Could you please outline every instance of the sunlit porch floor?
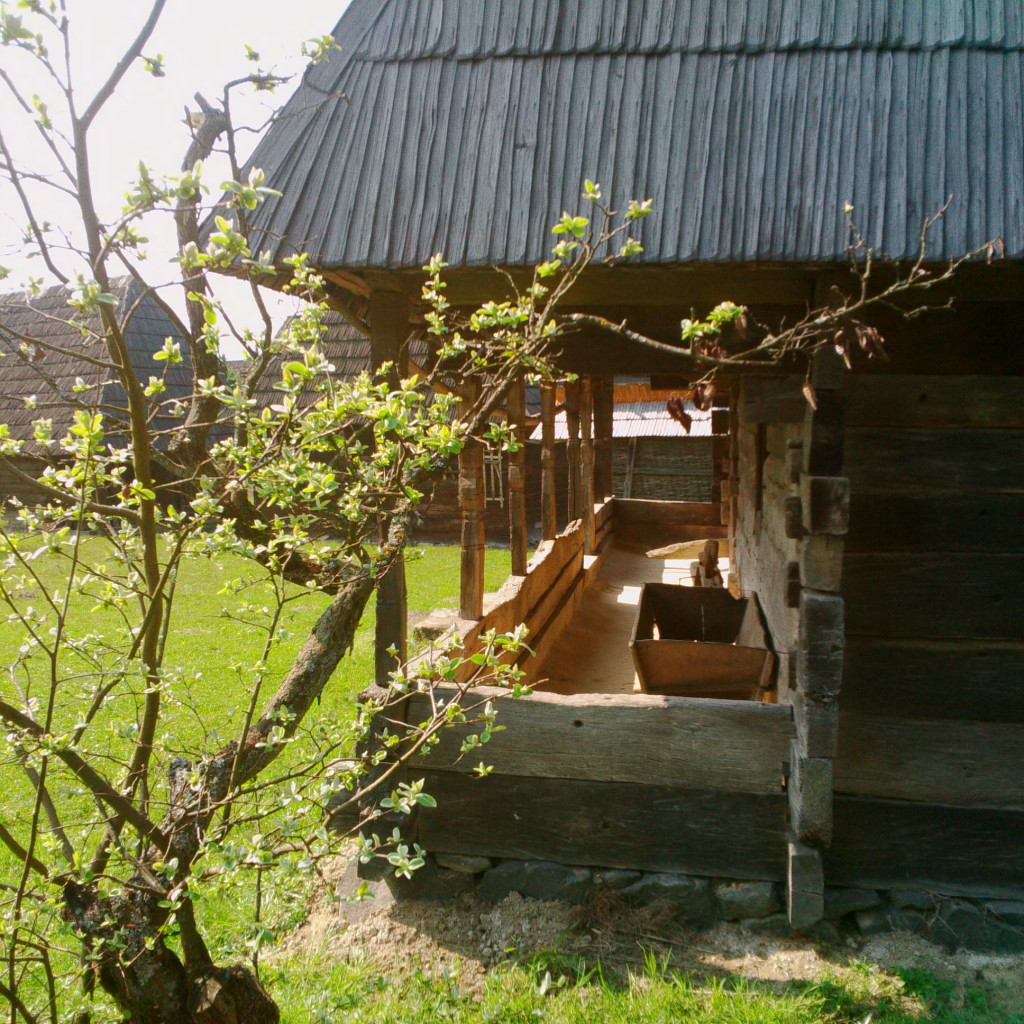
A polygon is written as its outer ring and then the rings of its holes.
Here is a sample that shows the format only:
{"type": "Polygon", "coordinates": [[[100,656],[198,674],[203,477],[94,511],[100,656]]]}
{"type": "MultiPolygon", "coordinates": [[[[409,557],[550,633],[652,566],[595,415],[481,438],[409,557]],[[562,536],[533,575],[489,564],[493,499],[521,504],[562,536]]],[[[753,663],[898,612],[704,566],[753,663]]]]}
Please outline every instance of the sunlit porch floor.
{"type": "MultiPolygon", "coordinates": [[[[641,546],[616,544],[612,539],[613,546],[604,559],[597,578],[583,596],[575,615],[539,666],[536,689],[556,693],[633,693],[636,675],[628,644],[636,616],[642,583],[653,582],[692,585],[689,567],[697,553],[678,559],[650,559],[641,546]]],[[[723,558],[718,562],[724,573],[728,568],[728,559],[723,558]]]]}

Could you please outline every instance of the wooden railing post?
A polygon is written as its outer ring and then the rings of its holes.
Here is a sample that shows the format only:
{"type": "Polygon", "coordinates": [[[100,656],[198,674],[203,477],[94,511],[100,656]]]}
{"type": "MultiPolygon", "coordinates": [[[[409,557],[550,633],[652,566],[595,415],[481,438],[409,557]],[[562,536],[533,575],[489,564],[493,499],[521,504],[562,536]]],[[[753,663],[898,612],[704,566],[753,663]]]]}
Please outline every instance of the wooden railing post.
{"type": "Polygon", "coordinates": [[[525,405],[525,379],[521,378],[512,385],[508,395],[507,404],[508,419],[514,433],[514,437],[519,446],[517,451],[510,453],[508,470],[509,516],[511,561],[511,574],[519,576],[525,575],[527,570],[528,538],[525,485],[526,463],[525,432],[524,423],[526,410],[525,405]]]}
{"type": "Polygon", "coordinates": [[[541,510],[542,540],[553,540],[557,533],[556,463],[554,418],[555,420],[555,385],[544,382],[541,386],[542,445],[541,456],[541,510]]]}
{"type": "Polygon", "coordinates": [[[579,494],[580,508],[584,531],[584,554],[592,554],[595,547],[594,491],[593,399],[592,382],[588,376],[580,380],[580,423],[581,445],[579,494]]]}
{"type": "Polygon", "coordinates": [[[565,382],[565,410],[567,430],[568,496],[567,507],[567,517],[570,522],[581,518],[582,507],[580,481],[581,454],[580,433],[580,386],[578,382],[565,382]]]}
{"type": "Polygon", "coordinates": [[[597,500],[603,502],[614,494],[614,376],[593,378],[594,435],[595,463],[595,492],[597,500]]]}
{"type": "MultiPolygon", "coordinates": [[[[469,620],[481,619],[483,612],[485,537],[485,516],[486,500],[484,480],[484,451],[482,443],[474,439],[468,439],[459,457],[459,499],[462,521],[461,540],[460,617],[469,620]]],[[[480,393],[480,385],[473,380],[460,385],[460,417],[466,419],[480,393]]]]}
{"type": "MultiPolygon", "coordinates": [[[[404,557],[399,554],[378,584],[377,593],[375,633],[375,680],[378,686],[387,687],[389,673],[407,660],[407,600],[404,557]],[[396,654],[388,653],[393,648],[396,654]]],[[[371,329],[371,364],[376,371],[386,363],[394,364],[387,377],[391,384],[396,384],[404,369],[406,358],[405,346],[409,333],[409,305],[405,294],[395,291],[374,290],[370,296],[369,310],[371,329]]]]}

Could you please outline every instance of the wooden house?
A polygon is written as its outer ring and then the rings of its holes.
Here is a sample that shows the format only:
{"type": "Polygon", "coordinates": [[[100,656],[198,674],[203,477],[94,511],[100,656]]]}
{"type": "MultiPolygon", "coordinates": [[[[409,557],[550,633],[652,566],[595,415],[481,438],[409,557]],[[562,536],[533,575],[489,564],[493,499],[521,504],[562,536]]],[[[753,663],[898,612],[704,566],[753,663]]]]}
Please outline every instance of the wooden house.
{"type": "MultiPolygon", "coordinates": [[[[440,251],[450,265],[448,299],[468,306],[502,293],[498,266],[517,276],[548,256],[552,219],[579,208],[582,179],[602,182],[613,206],[651,197],[656,212],[639,226],[643,255],[617,267],[593,267],[574,289],[568,304],[677,345],[680,318],[729,298],[774,325],[849,287],[847,202],[871,243],[900,262],[917,259],[924,218],[950,203],[928,238],[928,260],[936,266],[997,237],[1005,258],[962,267],[951,292],[952,308],[907,319],[886,309],[876,319],[892,355],[887,364],[858,359],[849,373],[822,359],[813,367],[816,409],[800,394],[804,369],[732,375],[728,438],[714,444],[716,500],[699,504],[611,499],[610,378],[680,373],[675,357],[593,329],[564,337],[562,366],[581,375],[570,427],[570,528],[558,533],[546,505],[544,544],[483,615],[478,460],[465,460],[463,615],[468,643],[479,629],[529,624],[538,656],[526,665],[538,692],[520,701],[497,697],[506,728],[485,751],[494,774],[476,781],[447,746],[417,767],[440,804],[414,823],[419,841],[451,862],[454,855],[662,873],[733,880],[780,884],[793,925],[809,925],[853,887],[876,916],[933,930],[967,914],[1010,930],[1024,890],[1024,381],[1024,9],[1017,1],[731,0],[353,0],[334,32],[341,50],[311,71],[252,159],[285,194],[256,215],[258,250],[305,251],[330,283],[331,302],[367,329],[375,359],[387,359],[408,334],[425,260],[440,251]],[[640,583],[686,576],[642,556],[643,547],[705,537],[729,540],[732,589],[756,600],[776,663],[775,687],[748,701],[689,695],[685,677],[669,693],[636,693],[627,650],[640,583]]],[[[554,494],[554,462],[545,460],[545,496],[554,494]]]]}
{"type": "MultiPolygon", "coordinates": [[[[103,411],[108,442],[116,447],[125,445],[127,400],[122,387],[108,368],[95,362],[107,357],[98,333],[98,316],[81,316],[69,303],[70,290],[56,286],[33,296],[12,293],[0,297],[0,422],[7,425],[10,438],[23,442],[21,453],[0,463],[0,500],[5,504],[12,498],[29,505],[40,501],[40,494],[24,477],[38,477],[47,466],[60,461],[60,448],[36,441],[33,423],[50,419],[54,441],[63,438],[74,421],[75,408],[94,408],[103,411]]],[[[113,282],[134,372],[143,381],[164,375],[166,387],[153,414],[155,430],[170,430],[181,418],[173,409],[174,402],[188,400],[192,388],[190,360],[183,345],[183,361],[173,367],[153,359],[169,338],[179,339],[173,323],[155,301],[142,295],[139,285],[127,277],[113,282]]]]}

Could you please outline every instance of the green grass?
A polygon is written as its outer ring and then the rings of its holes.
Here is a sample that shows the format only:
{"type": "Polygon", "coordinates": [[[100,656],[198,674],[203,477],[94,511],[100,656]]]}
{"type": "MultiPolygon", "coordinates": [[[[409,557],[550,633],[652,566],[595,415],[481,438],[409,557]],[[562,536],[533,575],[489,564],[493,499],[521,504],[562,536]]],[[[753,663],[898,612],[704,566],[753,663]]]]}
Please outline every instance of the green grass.
{"type": "Polygon", "coordinates": [[[981,992],[970,989],[957,998],[953,985],[925,971],[886,971],[865,965],[839,968],[824,982],[767,983],[739,977],[702,980],[673,971],[649,953],[641,969],[625,972],[607,971],[599,962],[589,967],[550,951],[520,963],[509,963],[489,971],[482,988],[464,986],[457,965],[432,977],[419,972],[402,979],[383,977],[364,962],[341,962],[322,956],[279,964],[264,973],[283,1009],[282,1024],[434,1024],[437,1020],[465,1024],[766,1024],[1020,1024],[1024,1017],[990,1008],[981,992]]]}

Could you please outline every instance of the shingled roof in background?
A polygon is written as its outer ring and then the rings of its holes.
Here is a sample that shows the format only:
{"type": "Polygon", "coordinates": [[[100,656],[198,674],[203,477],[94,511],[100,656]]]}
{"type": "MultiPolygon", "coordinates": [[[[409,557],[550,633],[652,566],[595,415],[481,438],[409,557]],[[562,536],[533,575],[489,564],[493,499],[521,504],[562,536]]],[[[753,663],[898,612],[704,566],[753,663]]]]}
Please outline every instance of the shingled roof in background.
{"type": "MultiPolygon", "coordinates": [[[[334,367],[332,376],[338,379],[349,380],[372,369],[370,339],[350,324],[340,313],[328,309],[324,317],[320,345],[327,362],[334,367]]],[[[280,400],[282,392],[274,386],[281,380],[283,364],[295,356],[282,354],[271,360],[252,393],[259,407],[268,406],[280,400]]],[[[409,343],[410,357],[420,368],[428,357],[426,342],[414,336],[409,343]]],[[[314,390],[306,390],[300,398],[300,405],[304,407],[310,404],[318,397],[314,390]]],[[[236,373],[244,376],[248,363],[242,362],[232,366],[236,373]]]]}
{"type": "MultiPolygon", "coordinates": [[[[117,410],[127,410],[126,396],[112,371],[81,358],[46,349],[46,344],[95,359],[108,360],[103,342],[94,335],[83,334],[75,318],[88,330],[96,331],[99,327],[97,316],[80,317],[69,303],[70,290],[56,286],[34,297],[18,294],[0,295],[0,422],[8,425],[11,438],[28,442],[23,449],[24,454],[41,456],[47,451],[33,439],[35,420],[52,419],[54,439],[63,436],[74,422],[74,404],[109,406],[107,428],[113,442],[118,433],[117,410]],[[79,381],[85,388],[74,390],[79,381]]],[[[124,277],[113,282],[112,289],[119,301],[118,312],[122,319],[130,314],[124,329],[134,371],[143,382],[162,373],[165,364],[152,359],[169,337],[179,337],[173,323],[151,298],[140,299],[140,286],[124,277]]],[[[158,399],[163,405],[191,395],[191,372],[187,349],[183,348],[183,362],[166,370],[167,391],[158,399]]],[[[157,429],[172,427],[177,418],[161,413],[155,424],[157,429]]]]}
{"type": "Polygon", "coordinates": [[[641,224],[642,262],[829,262],[843,259],[848,237],[842,206],[853,202],[858,223],[871,242],[896,258],[916,256],[923,219],[953,197],[947,216],[932,234],[931,256],[947,259],[1001,234],[1011,257],[1024,257],[1024,4],[1012,0],[354,0],[334,32],[342,50],[312,69],[251,159],[284,194],[256,213],[257,247],[277,254],[308,249],[317,265],[353,268],[417,268],[439,250],[452,266],[529,265],[547,257],[551,223],[563,209],[576,210],[584,177],[602,182],[613,205],[650,196],[657,212],[641,224]]]}

